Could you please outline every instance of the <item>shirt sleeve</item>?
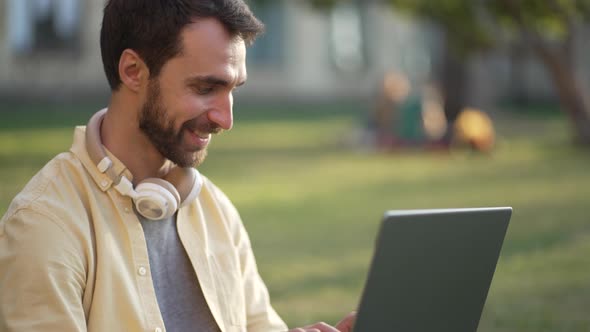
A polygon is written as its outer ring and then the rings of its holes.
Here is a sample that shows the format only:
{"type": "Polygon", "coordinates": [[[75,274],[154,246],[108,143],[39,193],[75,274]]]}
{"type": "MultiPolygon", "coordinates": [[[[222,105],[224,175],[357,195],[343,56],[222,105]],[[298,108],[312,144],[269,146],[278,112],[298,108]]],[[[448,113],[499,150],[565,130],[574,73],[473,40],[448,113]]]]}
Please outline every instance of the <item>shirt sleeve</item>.
{"type": "Polygon", "coordinates": [[[0,222],[0,331],[86,331],[86,323],[82,300],[86,278],[86,263],[83,252],[73,233],[64,228],[60,223],[45,215],[28,209],[23,209],[0,222]]]}
{"type": "Polygon", "coordinates": [[[286,331],[287,327],[271,305],[267,288],[259,274],[253,252],[251,248],[247,233],[242,229],[242,239],[239,247],[241,266],[244,284],[244,291],[246,300],[247,318],[248,316],[247,331],[258,331],[262,332],[273,331],[286,331]]]}
{"type": "Polygon", "coordinates": [[[240,266],[246,303],[247,327],[247,332],[271,332],[288,331],[286,325],[271,305],[268,290],[258,271],[256,262],[249,237],[237,210],[228,198],[218,189],[214,186],[219,201],[229,222],[234,244],[239,252],[240,266]]]}

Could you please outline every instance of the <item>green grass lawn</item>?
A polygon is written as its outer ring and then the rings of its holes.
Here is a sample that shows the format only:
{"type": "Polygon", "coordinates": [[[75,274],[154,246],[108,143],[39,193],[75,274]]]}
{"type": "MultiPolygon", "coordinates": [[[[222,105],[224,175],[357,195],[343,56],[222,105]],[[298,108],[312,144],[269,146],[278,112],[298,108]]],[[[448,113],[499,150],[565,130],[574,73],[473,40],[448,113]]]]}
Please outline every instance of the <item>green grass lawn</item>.
{"type": "MultiPolygon", "coordinates": [[[[357,305],[372,252],[374,238],[383,212],[392,209],[495,206],[512,206],[515,210],[478,331],[590,331],[590,155],[589,151],[575,148],[569,142],[567,122],[560,117],[535,118],[505,115],[497,116],[498,146],[493,155],[485,156],[462,151],[425,153],[414,151],[386,154],[373,153],[352,147],[348,144],[356,129],[362,111],[349,107],[236,109],[236,122],[234,130],[215,138],[208,159],[200,169],[226,192],[238,208],[250,233],[261,273],[268,284],[275,307],[291,326],[321,320],[333,323],[357,305]]],[[[11,199],[43,164],[56,153],[70,147],[73,124],[85,122],[94,107],[79,105],[80,113],[55,108],[24,111],[28,106],[1,114],[0,129],[0,215],[4,212],[11,199]]]]}

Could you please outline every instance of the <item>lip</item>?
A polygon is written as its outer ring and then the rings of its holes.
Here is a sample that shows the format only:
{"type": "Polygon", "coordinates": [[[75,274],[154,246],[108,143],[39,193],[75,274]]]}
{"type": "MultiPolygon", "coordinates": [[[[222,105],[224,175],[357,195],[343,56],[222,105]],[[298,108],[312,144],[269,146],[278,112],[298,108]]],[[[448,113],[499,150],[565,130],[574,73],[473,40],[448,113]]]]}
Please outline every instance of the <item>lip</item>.
{"type": "Polygon", "coordinates": [[[209,144],[211,136],[211,134],[207,133],[202,133],[188,129],[186,129],[186,131],[188,138],[189,144],[194,147],[198,150],[205,148],[209,144]]]}

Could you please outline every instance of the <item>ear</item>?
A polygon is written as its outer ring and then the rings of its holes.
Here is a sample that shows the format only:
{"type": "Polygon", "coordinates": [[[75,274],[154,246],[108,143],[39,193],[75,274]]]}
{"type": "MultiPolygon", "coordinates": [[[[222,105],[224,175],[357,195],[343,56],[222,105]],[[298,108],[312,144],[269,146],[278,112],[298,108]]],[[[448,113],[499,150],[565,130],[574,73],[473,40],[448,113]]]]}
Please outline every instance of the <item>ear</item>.
{"type": "Polygon", "coordinates": [[[122,53],[119,61],[119,65],[118,69],[122,84],[132,91],[139,92],[141,87],[146,84],[149,78],[149,70],[144,62],[136,52],[130,49],[125,49],[122,53]]]}

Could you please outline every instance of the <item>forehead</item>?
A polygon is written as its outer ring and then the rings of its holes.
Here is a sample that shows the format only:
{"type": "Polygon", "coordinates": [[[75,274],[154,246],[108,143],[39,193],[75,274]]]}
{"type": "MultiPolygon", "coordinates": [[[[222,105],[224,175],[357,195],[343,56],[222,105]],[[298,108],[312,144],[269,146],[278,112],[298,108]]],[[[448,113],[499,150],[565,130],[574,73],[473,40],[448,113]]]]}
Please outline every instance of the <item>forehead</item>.
{"type": "Polygon", "coordinates": [[[222,24],[217,20],[213,18],[208,18],[195,21],[186,26],[181,32],[182,52],[176,57],[182,64],[188,73],[197,75],[210,74],[214,74],[221,75],[224,71],[228,74],[236,75],[240,76],[245,75],[245,62],[246,52],[244,40],[237,36],[232,36],[222,24]],[[227,71],[235,71],[235,73],[227,73],[227,71]]]}

